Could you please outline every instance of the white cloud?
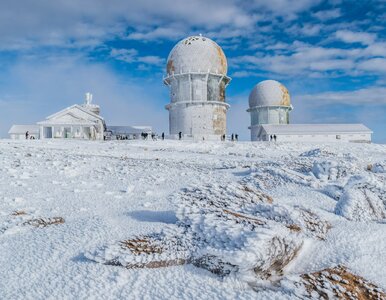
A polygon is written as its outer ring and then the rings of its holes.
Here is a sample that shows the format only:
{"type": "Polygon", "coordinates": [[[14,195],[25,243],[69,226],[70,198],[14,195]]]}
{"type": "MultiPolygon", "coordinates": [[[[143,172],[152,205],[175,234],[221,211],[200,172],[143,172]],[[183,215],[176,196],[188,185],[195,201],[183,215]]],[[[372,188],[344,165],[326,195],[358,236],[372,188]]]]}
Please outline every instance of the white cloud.
{"type": "Polygon", "coordinates": [[[158,56],[140,56],[138,55],[138,51],[135,49],[119,49],[113,48],[110,52],[110,56],[115,59],[123,61],[129,63],[139,63],[151,65],[160,67],[161,66],[165,64],[165,59],[158,56]]]}
{"type": "Polygon", "coordinates": [[[92,47],[96,45],[123,35],[129,27],[135,31],[129,34],[130,39],[140,39],[177,38],[189,31],[191,27],[203,27],[209,30],[226,26],[233,28],[244,28],[253,25],[254,19],[253,15],[246,11],[234,1],[225,1],[215,0],[211,1],[199,0],[194,1],[152,0],[135,1],[117,0],[112,3],[106,0],[95,1],[91,0],[60,0],[53,2],[49,0],[23,1],[2,0],[0,4],[0,49],[25,49],[42,46],[79,47],[79,45],[92,47]]]}
{"type": "Polygon", "coordinates": [[[311,8],[319,4],[321,0],[300,0],[296,1],[286,0],[274,0],[266,1],[254,0],[254,7],[264,11],[268,11],[275,15],[284,16],[282,17],[290,18],[294,17],[295,14],[306,11],[311,8]]]}
{"type": "Polygon", "coordinates": [[[325,10],[319,11],[313,14],[313,16],[323,22],[326,21],[340,17],[342,14],[341,10],[338,8],[334,8],[336,9],[325,10]]]}
{"type": "Polygon", "coordinates": [[[77,59],[73,61],[66,59],[58,61],[32,63],[28,61],[24,61],[15,65],[9,70],[3,73],[3,83],[0,87],[0,136],[5,137],[8,130],[12,124],[34,123],[59,110],[76,103],[82,103],[84,93],[89,91],[94,94],[94,103],[101,105],[101,113],[109,125],[130,125],[134,124],[141,125],[151,125],[159,132],[167,130],[168,116],[163,104],[158,99],[165,99],[166,105],[168,97],[167,88],[162,85],[162,78],[156,78],[152,81],[146,80],[138,81],[127,75],[118,75],[108,68],[99,64],[91,64],[77,59]]]}
{"type": "Polygon", "coordinates": [[[308,94],[295,96],[298,100],[304,103],[307,102],[311,103],[316,106],[322,106],[339,103],[349,105],[363,105],[370,104],[377,105],[386,104],[386,88],[382,87],[373,86],[373,87],[366,88],[350,91],[340,91],[326,92],[314,94],[308,94]]]}
{"type": "Polygon", "coordinates": [[[136,58],[138,54],[138,51],[135,49],[120,49],[113,48],[110,52],[110,56],[118,60],[124,61],[128,63],[132,63],[136,61],[136,58]]]}
{"type": "Polygon", "coordinates": [[[340,30],[335,33],[336,38],[346,43],[360,43],[366,45],[373,44],[376,38],[376,34],[363,32],[356,32],[345,30],[340,30]]]}
{"type": "Polygon", "coordinates": [[[230,63],[238,65],[238,69],[247,69],[249,71],[256,69],[277,74],[281,76],[292,75],[297,75],[299,76],[307,74],[318,73],[328,71],[341,71],[348,72],[354,69],[355,65],[355,61],[360,51],[354,49],[352,50],[333,48],[316,47],[309,45],[300,44],[293,49],[290,45],[289,49],[292,50],[290,54],[266,55],[260,52],[257,56],[247,55],[231,58],[230,63]]]}
{"type": "Polygon", "coordinates": [[[374,58],[362,62],[358,64],[358,68],[361,70],[363,70],[371,72],[382,73],[386,73],[386,58],[374,58]]]}
{"type": "Polygon", "coordinates": [[[152,40],[163,39],[173,40],[178,39],[186,35],[185,30],[181,30],[182,26],[182,25],[179,27],[159,27],[143,32],[134,32],[130,33],[127,37],[127,39],[136,40],[148,41],[152,40]]]}

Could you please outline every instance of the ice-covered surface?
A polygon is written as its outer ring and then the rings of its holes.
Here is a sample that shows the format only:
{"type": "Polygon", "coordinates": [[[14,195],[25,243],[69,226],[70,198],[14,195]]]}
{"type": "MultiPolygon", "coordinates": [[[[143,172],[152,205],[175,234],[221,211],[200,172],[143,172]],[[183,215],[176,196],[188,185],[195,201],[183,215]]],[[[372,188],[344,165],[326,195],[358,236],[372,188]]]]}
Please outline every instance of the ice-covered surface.
{"type": "Polygon", "coordinates": [[[286,286],[303,275],[342,265],[382,289],[386,289],[386,221],[382,215],[366,218],[366,222],[357,222],[341,211],[367,214],[361,205],[352,205],[352,194],[359,193],[355,199],[371,194],[370,206],[385,206],[385,174],[377,164],[383,166],[386,153],[385,145],[341,144],[198,143],[171,141],[114,141],[104,142],[82,141],[17,141],[1,140],[0,148],[0,299],[40,299],[53,298],[82,299],[86,298],[203,299],[245,298],[262,299],[292,299],[303,291],[301,285],[286,286]],[[278,236],[300,250],[277,274],[263,273],[272,267],[270,258],[277,257],[279,252],[268,252],[262,245],[273,236],[278,236]],[[135,262],[137,267],[128,269],[115,264],[104,264],[108,258],[118,258],[122,263],[135,262]],[[162,268],[158,265],[142,263],[158,261],[175,259],[176,265],[162,268]],[[207,264],[221,265],[227,272],[219,276],[207,264]],[[250,276],[250,266],[257,267],[257,272],[250,276]],[[132,256],[133,252],[157,255],[132,256]],[[198,259],[186,265],[189,256],[198,259]],[[263,287],[259,281],[263,276],[266,280],[263,287]],[[147,237],[153,244],[137,237],[147,237]],[[279,281],[270,275],[283,276],[279,281]]]}

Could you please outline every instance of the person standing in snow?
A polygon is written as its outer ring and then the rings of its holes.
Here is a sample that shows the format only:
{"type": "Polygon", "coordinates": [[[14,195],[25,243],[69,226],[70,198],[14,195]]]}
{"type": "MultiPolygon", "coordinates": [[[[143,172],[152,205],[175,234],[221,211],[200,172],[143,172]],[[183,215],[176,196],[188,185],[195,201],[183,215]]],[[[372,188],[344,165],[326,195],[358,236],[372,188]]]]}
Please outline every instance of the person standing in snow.
{"type": "Polygon", "coordinates": [[[162,140],[164,140],[165,136],[164,132],[163,131],[161,136],[162,140]]]}
{"type": "Polygon", "coordinates": [[[277,139],[277,136],[276,135],[273,136],[274,138],[275,143],[277,139]]]}
{"type": "Polygon", "coordinates": [[[182,138],[182,132],[179,132],[178,136],[179,134],[179,140],[183,139],[182,138]]]}
{"type": "Polygon", "coordinates": [[[231,137],[231,141],[234,141],[234,134],[232,133],[231,137]]]}
{"type": "Polygon", "coordinates": [[[235,134],[235,140],[238,141],[238,134],[235,134]]]}
{"type": "Polygon", "coordinates": [[[30,138],[29,137],[29,131],[26,131],[25,136],[26,139],[30,138]]]}

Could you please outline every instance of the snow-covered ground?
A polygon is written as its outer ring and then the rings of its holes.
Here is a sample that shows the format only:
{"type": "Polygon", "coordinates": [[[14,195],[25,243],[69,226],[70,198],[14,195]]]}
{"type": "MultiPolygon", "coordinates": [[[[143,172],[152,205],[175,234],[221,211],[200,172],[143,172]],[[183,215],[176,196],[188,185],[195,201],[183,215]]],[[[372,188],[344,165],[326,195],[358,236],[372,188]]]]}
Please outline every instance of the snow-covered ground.
{"type": "MultiPolygon", "coordinates": [[[[237,298],[270,299],[293,299],[296,293],[286,285],[276,282],[269,285],[271,278],[252,278],[241,271],[253,263],[254,256],[265,261],[264,249],[256,250],[253,242],[262,235],[269,236],[264,230],[283,236],[298,250],[282,275],[287,278],[340,265],[386,290],[386,146],[373,144],[315,144],[227,142],[219,143],[200,143],[172,141],[31,141],[0,140],[0,299],[233,299],[237,298]],[[183,221],[192,225],[194,236],[211,236],[197,251],[214,254],[241,268],[236,275],[220,276],[190,264],[159,268],[128,268],[103,264],[109,255],[121,255],[114,252],[114,244],[132,237],[177,230],[183,221]],[[225,221],[224,233],[217,227],[216,218],[198,218],[195,204],[197,193],[222,204],[229,200],[232,216],[241,217],[250,222],[250,214],[266,220],[262,228],[228,232],[243,225],[233,221],[231,228],[225,221]],[[309,211],[328,226],[307,230],[302,234],[289,233],[289,225],[303,224],[299,218],[304,211],[309,211]],[[232,199],[244,199],[237,185],[247,186],[245,197],[252,193],[261,193],[274,201],[239,209],[232,199]],[[183,205],[194,205],[187,211],[183,205]],[[278,217],[287,227],[277,223],[278,217]],[[241,244],[228,237],[238,238],[241,244]],[[46,226],[50,222],[58,223],[46,226]]],[[[119,257],[121,263],[132,259],[119,257]]]]}

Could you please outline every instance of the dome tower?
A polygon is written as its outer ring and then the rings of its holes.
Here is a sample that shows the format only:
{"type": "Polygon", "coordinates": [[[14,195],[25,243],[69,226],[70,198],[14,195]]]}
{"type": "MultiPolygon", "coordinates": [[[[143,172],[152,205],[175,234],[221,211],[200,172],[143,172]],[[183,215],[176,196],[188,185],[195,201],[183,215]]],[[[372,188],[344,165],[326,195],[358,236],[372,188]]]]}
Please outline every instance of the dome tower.
{"type": "Polygon", "coordinates": [[[180,132],[184,138],[192,138],[196,140],[220,140],[221,136],[226,134],[226,113],[229,106],[225,101],[225,90],[231,79],[227,75],[227,61],[223,51],[220,46],[210,39],[200,35],[189,37],[177,43],[170,53],[167,62],[167,74],[163,82],[170,88],[170,103],[165,107],[169,112],[169,128],[171,137],[177,138],[180,132]]]}
{"type": "Polygon", "coordinates": [[[246,111],[250,112],[251,118],[251,126],[248,128],[251,129],[251,140],[255,141],[259,135],[259,125],[266,124],[289,124],[289,113],[293,108],[291,104],[290,97],[288,90],[284,85],[277,81],[273,80],[266,80],[257,84],[250,93],[249,100],[249,109],[246,111]]]}

